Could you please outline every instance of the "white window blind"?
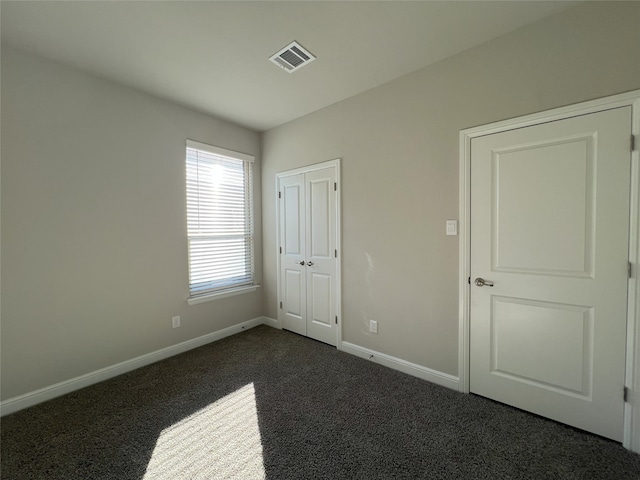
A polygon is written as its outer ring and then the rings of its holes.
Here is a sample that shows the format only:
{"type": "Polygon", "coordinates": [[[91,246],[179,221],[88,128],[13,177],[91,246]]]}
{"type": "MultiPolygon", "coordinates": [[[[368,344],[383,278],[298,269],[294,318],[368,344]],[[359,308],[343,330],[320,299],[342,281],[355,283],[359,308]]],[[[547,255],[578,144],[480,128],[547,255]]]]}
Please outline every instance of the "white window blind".
{"type": "Polygon", "coordinates": [[[188,245],[189,253],[189,280],[190,296],[195,297],[254,284],[254,264],[253,257],[254,239],[252,185],[252,157],[247,155],[187,140],[186,156],[188,245]]]}

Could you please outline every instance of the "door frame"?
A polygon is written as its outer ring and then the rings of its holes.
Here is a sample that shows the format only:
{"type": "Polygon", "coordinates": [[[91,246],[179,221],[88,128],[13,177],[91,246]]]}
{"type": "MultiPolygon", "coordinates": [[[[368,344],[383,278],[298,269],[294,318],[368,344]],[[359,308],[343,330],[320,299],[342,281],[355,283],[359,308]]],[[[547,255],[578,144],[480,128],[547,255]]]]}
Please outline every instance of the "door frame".
{"type": "Polygon", "coordinates": [[[281,309],[279,305],[282,300],[281,263],[281,257],[279,250],[281,245],[280,230],[280,210],[278,193],[279,189],[280,179],[288,176],[300,174],[322,169],[329,167],[334,167],[336,172],[336,181],[337,185],[336,194],[336,248],[338,252],[336,260],[336,310],[338,318],[336,329],[336,348],[342,351],[342,313],[341,290],[341,260],[342,256],[341,243],[341,185],[340,170],[341,158],[331,160],[276,173],[275,180],[276,227],[276,248],[275,252],[277,260],[277,305],[278,313],[276,321],[278,328],[282,329],[281,309]]]}
{"type": "Polygon", "coordinates": [[[458,374],[460,391],[466,393],[470,392],[470,298],[471,290],[469,280],[471,273],[470,201],[471,193],[471,140],[477,137],[598,112],[620,107],[632,106],[632,133],[636,143],[632,152],[630,176],[630,207],[629,248],[628,257],[631,267],[631,274],[628,280],[626,355],[625,368],[625,385],[628,390],[628,396],[624,406],[624,420],[623,447],[640,454],[640,186],[640,89],[624,93],[480,126],[465,129],[460,132],[459,187],[459,216],[460,220],[459,243],[459,361],[458,374]]]}

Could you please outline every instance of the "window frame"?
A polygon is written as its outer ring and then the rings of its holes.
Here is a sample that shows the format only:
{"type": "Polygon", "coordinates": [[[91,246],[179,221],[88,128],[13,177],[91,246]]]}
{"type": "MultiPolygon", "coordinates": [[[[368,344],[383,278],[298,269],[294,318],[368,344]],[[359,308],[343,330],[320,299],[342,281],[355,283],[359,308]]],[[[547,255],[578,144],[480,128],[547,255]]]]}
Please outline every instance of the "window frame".
{"type": "Polygon", "coordinates": [[[255,291],[260,285],[256,284],[255,261],[255,224],[253,164],[255,160],[254,156],[228,149],[187,139],[185,147],[185,211],[187,243],[188,290],[189,294],[187,300],[189,306],[213,300],[255,291]],[[241,161],[245,170],[244,188],[247,201],[245,208],[245,219],[248,214],[250,246],[249,258],[250,262],[250,275],[251,283],[236,285],[231,285],[207,290],[194,294],[192,287],[191,238],[198,238],[189,231],[189,214],[188,197],[189,193],[188,178],[188,149],[193,149],[235,161],[241,161]]]}

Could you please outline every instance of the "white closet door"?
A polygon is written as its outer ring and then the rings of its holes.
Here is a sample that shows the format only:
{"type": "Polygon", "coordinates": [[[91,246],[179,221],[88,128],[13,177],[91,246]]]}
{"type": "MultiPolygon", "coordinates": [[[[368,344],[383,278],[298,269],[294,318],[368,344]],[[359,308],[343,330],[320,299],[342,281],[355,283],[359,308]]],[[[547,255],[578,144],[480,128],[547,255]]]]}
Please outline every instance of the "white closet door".
{"type": "Polygon", "coordinates": [[[338,303],[338,218],[337,166],[311,167],[307,170],[278,174],[280,259],[279,280],[280,303],[279,318],[283,328],[332,345],[337,345],[339,308],[338,303]]]}
{"type": "Polygon", "coordinates": [[[321,170],[317,170],[307,173],[305,182],[306,194],[306,244],[307,330],[307,335],[312,338],[336,346],[336,213],[335,168],[330,167],[321,170]]]}
{"type": "Polygon", "coordinates": [[[305,253],[306,246],[305,225],[305,192],[304,173],[281,178],[279,183],[280,227],[281,257],[280,261],[281,305],[281,319],[283,328],[306,336],[307,331],[306,320],[307,310],[306,275],[305,266],[306,262],[305,253]]]}

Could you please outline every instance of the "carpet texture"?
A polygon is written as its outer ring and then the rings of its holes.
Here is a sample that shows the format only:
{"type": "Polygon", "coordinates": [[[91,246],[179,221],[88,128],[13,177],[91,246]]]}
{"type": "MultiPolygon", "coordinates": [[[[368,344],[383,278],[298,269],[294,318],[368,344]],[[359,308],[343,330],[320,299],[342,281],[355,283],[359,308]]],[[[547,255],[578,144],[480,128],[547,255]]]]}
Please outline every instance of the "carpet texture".
{"type": "Polygon", "coordinates": [[[640,479],[640,456],[624,450],[620,444],[472,395],[463,395],[341,352],[332,347],[264,325],[3,418],[1,425],[1,479],[115,479],[119,480],[236,479],[493,479],[640,479]]]}

